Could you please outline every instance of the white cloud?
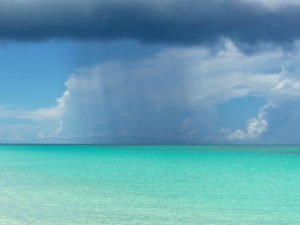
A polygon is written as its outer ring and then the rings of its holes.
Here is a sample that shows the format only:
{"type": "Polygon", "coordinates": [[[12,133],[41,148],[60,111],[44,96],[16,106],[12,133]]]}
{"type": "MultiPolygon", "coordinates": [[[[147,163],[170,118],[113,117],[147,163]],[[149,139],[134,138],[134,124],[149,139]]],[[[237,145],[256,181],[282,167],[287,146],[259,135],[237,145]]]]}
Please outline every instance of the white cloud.
{"type": "Polygon", "coordinates": [[[0,118],[7,118],[22,119],[26,119],[36,121],[40,121],[48,119],[55,119],[62,118],[65,112],[66,102],[69,95],[69,90],[65,91],[63,95],[57,99],[57,105],[52,107],[46,108],[38,108],[34,110],[25,110],[17,108],[0,106],[0,118]]]}
{"type": "MultiPolygon", "coordinates": [[[[298,63],[300,59],[300,51],[297,47],[294,52],[288,53],[278,49],[247,55],[243,53],[229,40],[225,39],[218,49],[213,50],[201,47],[171,48],[162,51],[152,57],[132,62],[113,62],[103,63],[90,68],[83,68],[76,71],[65,83],[67,89],[61,98],[57,98],[57,105],[47,108],[39,108],[32,110],[25,110],[16,108],[0,107],[0,118],[22,119],[33,121],[37,124],[31,129],[35,136],[36,140],[43,141],[50,140],[110,142],[143,142],[154,140],[158,141],[191,140],[195,142],[218,136],[218,129],[216,123],[218,119],[217,106],[233,99],[249,96],[262,97],[274,104],[266,104],[258,113],[257,117],[247,120],[245,129],[230,130],[230,128],[222,130],[224,137],[229,141],[239,140],[254,141],[266,133],[269,126],[274,122],[268,119],[267,112],[273,109],[273,105],[280,107],[281,101],[298,98],[300,94],[300,85],[298,63]]],[[[20,133],[12,133],[22,139],[23,128],[20,133]]]]}
{"type": "Polygon", "coordinates": [[[230,141],[234,141],[236,140],[243,141],[247,141],[251,140],[256,139],[259,137],[266,131],[268,127],[268,123],[266,118],[268,110],[276,107],[276,105],[269,103],[268,103],[262,107],[259,111],[257,117],[249,119],[247,122],[246,130],[242,130],[238,129],[234,131],[232,131],[229,129],[221,129],[221,132],[225,134],[225,138],[230,141]]]}
{"type": "MultiPolygon", "coordinates": [[[[90,106],[98,110],[98,115],[93,118],[102,121],[111,119],[113,123],[118,124],[118,129],[126,129],[135,137],[142,133],[150,136],[155,127],[162,130],[163,123],[167,123],[172,128],[172,123],[167,121],[173,120],[173,126],[186,126],[187,122],[192,121],[200,127],[193,126],[185,135],[177,134],[181,137],[190,135],[196,140],[200,140],[202,135],[209,130],[208,126],[214,126],[212,120],[216,118],[204,113],[204,109],[213,108],[232,99],[250,96],[264,97],[270,100],[280,98],[284,99],[300,95],[294,71],[290,72],[285,67],[297,63],[300,57],[299,52],[287,54],[279,49],[248,55],[244,54],[229,40],[225,39],[223,46],[216,52],[203,48],[180,48],[166,49],[153,57],[136,62],[124,63],[116,62],[104,63],[89,69],[79,70],[77,74],[73,74],[66,84],[72,95],[76,96],[76,101],[80,102],[82,108],[90,106]],[[190,118],[186,119],[176,115],[178,108],[188,107],[195,114],[199,113],[199,119],[190,118]],[[174,117],[168,118],[163,118],[163,114],[173,110],[174,117]],[[142,126],[142,130],[130,130],[129,126],[142,126]],[[154,123],[142,125],[142,120],[149,120],[154,123]],[[207,126],[204,121],[209,121],[207,126]],[[127,115],[122,117],[116,115],[127,115]],[[291,84],[292,88],[286,85],[291,84]]],[[[259,113],[256,118],[249,119],[245,130],[238,129],[225,136],[229,140],[255,140],[265,133],[268,127],[265,111],[271,106],[267,104],[259,113]]],[[[113,135],[117,132],[112,129],[110,134],[113,135]]]]}
{"type": "Polygon", "coordinates": [[[66,90],[61,97],[57,99],[57,105],[47,108],[38,108],[34,110],[25,110],[12,107],[0,107],[0,119],[13,119],[16,123],[12,125],[2,124],[0,122],[0,130],[4,130],[6,132],[0,133],[0,141],[5,142],[39,142],[39,139],[50,138],[54,138],[60,133],[63,128],[63,120],[70,91],[66,90]],[[32,121],[32,123],[24,122],[25,121],[32,121]],[[17,132],[17,134],[13,134],[17,132]]]}

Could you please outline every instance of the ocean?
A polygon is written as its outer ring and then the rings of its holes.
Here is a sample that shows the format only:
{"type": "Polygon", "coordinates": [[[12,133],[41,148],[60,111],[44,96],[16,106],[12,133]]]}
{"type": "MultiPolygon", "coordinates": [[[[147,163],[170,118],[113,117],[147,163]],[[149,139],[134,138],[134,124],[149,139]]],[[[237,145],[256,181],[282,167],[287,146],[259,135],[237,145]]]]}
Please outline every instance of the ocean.
{"type": "Polygon", "coordinates": [[[87,225],[91,224],[110,225],[199,225],[246,225],[250,224],[287,225],[300,224],[300,146],[285,145],[177,145],[34,145],[1,145],[0,150],[0,225],[17,224],[56,224],[78,224],[87,225]]]}

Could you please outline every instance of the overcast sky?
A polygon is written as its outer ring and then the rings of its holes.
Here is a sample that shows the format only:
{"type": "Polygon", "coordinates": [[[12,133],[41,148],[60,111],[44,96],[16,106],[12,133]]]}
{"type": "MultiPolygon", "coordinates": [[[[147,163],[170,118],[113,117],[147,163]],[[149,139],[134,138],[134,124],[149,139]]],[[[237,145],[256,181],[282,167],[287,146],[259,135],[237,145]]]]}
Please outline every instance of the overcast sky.
{"type": "Polygon", "coordinates": [[[241,143],[300,144],[300,30],[297,25],[300,20],[300,2],[295,0],[158,0],[2,0],[0,4],[0,143],[85,143],[116,144],[200,144],[241,143]]]}

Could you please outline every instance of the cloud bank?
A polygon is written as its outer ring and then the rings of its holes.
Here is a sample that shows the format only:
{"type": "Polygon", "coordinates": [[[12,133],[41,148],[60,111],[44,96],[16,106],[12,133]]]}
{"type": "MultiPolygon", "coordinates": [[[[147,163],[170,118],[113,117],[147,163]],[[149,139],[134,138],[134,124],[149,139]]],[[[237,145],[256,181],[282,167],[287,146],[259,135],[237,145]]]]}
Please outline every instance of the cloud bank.
{"type": "Polygon", "coordinates": [[[95,39],[101,40],[132,39],[146,43],[178,44],[182,45],[214,43],[224,37],[246,45],[267,42],[279,44],[288,44],[300,38],[300,31],[297,24],[300,19],[300,5],[298,1],[236,0],[181,0],[177,1],[165,0],[161,1],[155,0],[144,0],[140,1],[132,0],[58,0],[1,0],[0,5],[0,40],[34,41],[56,39],[88,40],[95,39]]]}
{"type": "MultiPolygon", "coordinates": [[[[23,130],[27,127],[30,131],[24,139],[37,142],[98,143],[251,143],[284,143],[287,139],[289,143],[297,142],[299,138],[297,115],[300,115],[299,99],[300,95],[299,63],[300,57],[300,48],[296,46],[294,52],[287,52],[277,49],[248,55],[243,53],[229,40],[225,39],[217,51],[201,47],[187,47],[166,49],[149,58],[128,62],[121,62],[117,61],[102,63],[90,68],[82,68],[75,71],[66,82],[66,90],[63,96],[57,100],[57,105],[52,107],[27,111],[13,108],[0,107],[0,119],[10,118],[15,121],[10,124],[1,124],[2,128],[7,131],[5,135],[0,133],[1,139],[12,137],[22,139],[23,130]],[[266,104],[257,111],[257,115],[250,118],[236,130],[229,127],[224,127],[218,115],[218,106],[229,102],[234,99],[250,97],[265,99],[266,104]],[[14,132],[9,132],[15,124],[23,125],[19,128],[14,128],[14,132]]],[[[233,112],[232,118],[239,112],[233,112]]]]}

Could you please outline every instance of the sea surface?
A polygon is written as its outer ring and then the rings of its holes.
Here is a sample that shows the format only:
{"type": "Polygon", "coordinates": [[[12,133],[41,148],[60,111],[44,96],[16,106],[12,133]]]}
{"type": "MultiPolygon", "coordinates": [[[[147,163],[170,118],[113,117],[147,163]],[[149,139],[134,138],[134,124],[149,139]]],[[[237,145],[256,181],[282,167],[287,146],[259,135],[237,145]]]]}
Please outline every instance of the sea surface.
{"type": "Polygon", "coordinates": [[[226,225],[278,225],[300,225],[300,146],[277,145],[213,145],[175,146],[168,145],[160,146],[76,145],[1,145],[0,150],[0,225],[17,224],[56,224],[87,225],[91,224],[110,225],[211,225],[215,224],[226,225]]]}

